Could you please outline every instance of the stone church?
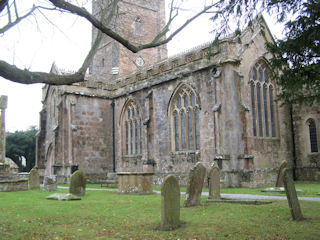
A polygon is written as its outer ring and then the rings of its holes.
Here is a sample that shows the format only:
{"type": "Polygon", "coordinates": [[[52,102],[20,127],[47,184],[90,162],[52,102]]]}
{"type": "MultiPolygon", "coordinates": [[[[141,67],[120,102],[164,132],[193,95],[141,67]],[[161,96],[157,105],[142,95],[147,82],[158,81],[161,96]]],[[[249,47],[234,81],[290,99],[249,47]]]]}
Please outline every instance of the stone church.
{"type": "MultiPolygon", "coordinates": [[[[52,86],[46,85],[43,89],[43,108],[40,114],[40,130],[37,136],[37,146],[36,165],[42,175],[56,175],[59,182],[68,182],[73,171],[80,169],[85,172],[92,183],[106,178],[108,172],[154,172],[154,182],[159,184],[166,175],[175,173],[181,184],[185,184],[188,172],[199,160],[208,166],[215,160],[222,171],[221,180],[225,186],[254,187],[275,184],[278,167],[282,160],[287,160],[296,180],[320,181],[320,158],[318,142],[320,135],[320,106],[286,106],[275,100],[279,90],[271,76],[268,61],[272,56],[266,50],[265,43],[274,41],[271,33],[262,16],[258,16],[253,25],[242,32],[241,41],[233,36],[222,40],[218,47],[211,47],[210,43],[203,45],[171,58],[167,57],[166,45],[142,51],[134,54],[112,39],[105,37],[90,67],[90,72],[84,82],[66,86],[52,86]]],[[[118,17],[112,22],[114,29],[126,37],[132,39],[138,44],[149,42],[165,24],[165,0],[144,1],[140,0],[119,1],[118,10],[118,17]]],[[[54,64],[51,72],[63,74],[54,64]]],[[[99,7],[95,3],[92,10],[97,14],[99,7]]],[[[93,37],[97,33],[93,30],[93,37]]]]}

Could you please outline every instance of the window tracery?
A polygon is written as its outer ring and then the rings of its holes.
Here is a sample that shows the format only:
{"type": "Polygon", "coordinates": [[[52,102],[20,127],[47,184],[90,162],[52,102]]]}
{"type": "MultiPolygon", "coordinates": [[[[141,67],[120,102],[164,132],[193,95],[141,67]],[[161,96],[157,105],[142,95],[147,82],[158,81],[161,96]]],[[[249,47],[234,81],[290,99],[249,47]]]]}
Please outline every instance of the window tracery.
{"type": "Polygon", "coordinates": [[[256,137],[277,137],[276,124],[276,110],[274,102],[274,88],[273,84],[270,80],[269,75],[270,70],[267,66],[263,61],[260,61],[251,69],[249,85],[250,83],[251,103],[252,115],[253,135],[256,137]]]}
{"type": "Polygon", "coordinates": [[[170,113],[171,117],[172,143],[172,151],[195,151],[200,149],[200,141],[199,118],[199,105],[196,98],[194,91],[187,86],[183,86],[178,90],[172,98],[171,103],[170,113]]]}
{"type": "Polygon", "coordinates": [[[131,100],[126,106],[124,112],[122,123],[123,131],[123,137],[124,141],[123,148],[123,155],[137,155],[142,153],[142,122],[138,105],[133,101],[131,100]]]}

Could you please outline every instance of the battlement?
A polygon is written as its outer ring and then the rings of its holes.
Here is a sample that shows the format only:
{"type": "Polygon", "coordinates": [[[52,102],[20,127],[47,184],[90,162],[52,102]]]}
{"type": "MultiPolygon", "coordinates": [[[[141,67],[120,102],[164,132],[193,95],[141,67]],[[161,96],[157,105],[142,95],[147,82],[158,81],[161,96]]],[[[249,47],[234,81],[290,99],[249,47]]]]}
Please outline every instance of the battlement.
{"type": "MultiPolygon", "coordinates": [[[[143,81],[143,80],[152,78],[160,75],[167,72],[172,71],[182,66],[204,59],[208,59],[209,55],[210,48],[211,42],[208,42],[197,47],[166,59],[159,62],[150,66],[143,68],[133,72],[128,75],[112,80],[107,83],[104,82],[103,79],[100,80],[96,78],[102,78],[102,76],[88,75],[83,82],[74,84],[72,85],[83,87],[100,89],[112,91],[125,87],[129,85],[143,81]],[[95,78],[95,81],[92,81],[92,78],[95,78]]],[[[217,49],[211,49],[210,56],[211,57],[219,52],[217,49]]]]}

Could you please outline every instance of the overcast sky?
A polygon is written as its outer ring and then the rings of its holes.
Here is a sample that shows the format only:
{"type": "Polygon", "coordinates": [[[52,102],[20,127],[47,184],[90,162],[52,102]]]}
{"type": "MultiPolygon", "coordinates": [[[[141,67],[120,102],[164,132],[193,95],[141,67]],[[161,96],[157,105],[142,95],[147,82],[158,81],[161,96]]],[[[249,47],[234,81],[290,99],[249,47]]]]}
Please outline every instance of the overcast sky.
{"type": "MultiPolygon", "coordinates": [[[[91,25],[86,21],[72,15],[45,11],[43,16],[40,12],[37,15],[37,20],[32,17],[23,21],[16,27],[8,31],[4,35],[0,35],[0,59],[4,60],[21,68],[25,68],[34,71],[42,71],[49,72],[52,63],[55,62],[59,68],[70,70],[77,70],[81,65],[90,47],[91,39],[91,25]],[[53,24],[48,22],[48,18],[53,24]]],[[[6,111],[6,130],[12,132],[18,130],[24,130],[33,125],[39,126],[39,113],[42,107],[41,99],[42,95],[42,84],[24,85],[11,82],[0,77],[0,95],[8,95],[8,107],[6,111]]],[[[211,40],[210,31],[213,27],[211,23],[208,19],[209,15],[205,15],[186,28],[185,30],[175,37],[173,41],[168,44],[169,56],[196,46],[211,40]]],[[[273,34],[279,37],[282,30],[281,26],[275,24],[270,17],[265,15],[266,20],[273,34]]],[[[194,12],[203,6],[202,0],[196,1],[189,0],[191,8],[194,12]]],[[[18,5],[26,9],[31,5],[33,1],[17,0],[18,5]]],[[[192,10],[179,15],[181,22],[186,19],[188,14],[192,14],[192,10]]],[[[6,22],[7,17],[0,14],[0,28],[6,22]]]]}

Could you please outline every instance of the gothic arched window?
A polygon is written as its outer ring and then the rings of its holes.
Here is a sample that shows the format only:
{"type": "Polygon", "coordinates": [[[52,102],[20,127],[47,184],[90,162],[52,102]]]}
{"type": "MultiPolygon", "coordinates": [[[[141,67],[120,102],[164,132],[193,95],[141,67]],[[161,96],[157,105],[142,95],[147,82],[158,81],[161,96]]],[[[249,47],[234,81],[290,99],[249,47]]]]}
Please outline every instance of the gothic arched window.
{"type": "Polygon", "coordinates": [[[123,112],[122,121],[122,137],[124,144],[122,145],[123,147],[123,152],[122,150],[123,155],[134,155],[141,154],[142,152],[142,124],[141,117],[138,105],[133,101],[131,100],[127,103],[123,112]]]}
{"type": "Polygon", "coordinates": [[[254,136],[259,137],[276,137],[276,110],[274,100],[274,87],[269,77],[269,70],[267,66],[263,61],[260,61],[251,69],[249,85],[250,83],[251,100],[252,118],[253,132],[254,136]]]}
{"type": "Polygon", "coordinates": [[[195,151],[200,149],[200,140],[199,117],[199,105],[194,91],[190,88],[184,85],[177,90],[173,97],[170,104],[171,126],[172,151],[195,151]]]}
{"type": "Polygon", "coordinates": [[[313,119],[309,119],[311,120],[308,120],[309,129],[309,133],[310,145],[311,152],[318,152],[317,135],[317,131],[315,121],[313,119]]]}

